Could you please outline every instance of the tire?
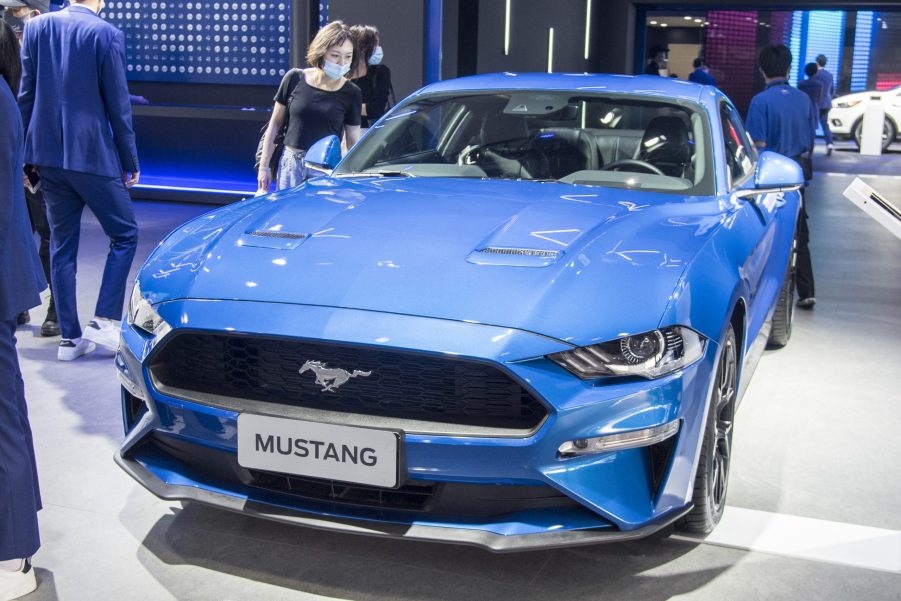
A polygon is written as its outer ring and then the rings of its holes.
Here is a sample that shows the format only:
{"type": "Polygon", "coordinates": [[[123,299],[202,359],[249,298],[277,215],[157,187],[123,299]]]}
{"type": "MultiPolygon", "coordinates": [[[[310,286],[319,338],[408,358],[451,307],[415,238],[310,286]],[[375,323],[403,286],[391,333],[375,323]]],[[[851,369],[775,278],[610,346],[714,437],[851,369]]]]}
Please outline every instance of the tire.
{"type": "MultiPolygon", "coordinates": [[[[883,130],[883,136],[882,151],[885,152],[894,141],[897,134],[897,130],[894,124],[889,118],[885,118],[883,130]]],[[[852,127],[851,138],[854,140],[859,150],[861,146],[861,138],[862,120],[860,120],[852,127]]]]}
{"type": "Polygon", "coordinates": [[[682,532],[706,534],[713,530],[722,517],[725,506],[731,455],[731,448],[737,390],[737,369],[738,359],[734,329],[730,325],[723,340],[715,374],[715,381],[709,402],[709,408],[695,480],[692,500],[693,508],[688,514],[677,522],[676,528],[682,532]]]}
{"type": "Polygon", "coordinates": [[[767,348],[781,348],[787,345],[791,336],[794,304],[794,275],[791,263],[787,270],[780,294],[772,320],[771,329],[767,344],[767,348]]]}

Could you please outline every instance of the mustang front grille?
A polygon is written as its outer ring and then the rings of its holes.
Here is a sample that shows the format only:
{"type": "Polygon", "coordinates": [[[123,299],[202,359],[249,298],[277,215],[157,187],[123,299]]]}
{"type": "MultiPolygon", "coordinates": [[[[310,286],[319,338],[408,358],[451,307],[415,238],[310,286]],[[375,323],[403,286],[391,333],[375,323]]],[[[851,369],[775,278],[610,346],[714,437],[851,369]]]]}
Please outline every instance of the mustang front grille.
{"type": "Polygon", "coordinates": [[[520,431],[534,428],[545,418],[546,408],[529,391],[497,367],[473,361],[370,348],[327,344],[294,339],[268,338],[246,335],[189,332],[171,336],[157,352],[149,367],[156,382],[171,390],[259,401],[280,405],[364,415],[520,431]]]}

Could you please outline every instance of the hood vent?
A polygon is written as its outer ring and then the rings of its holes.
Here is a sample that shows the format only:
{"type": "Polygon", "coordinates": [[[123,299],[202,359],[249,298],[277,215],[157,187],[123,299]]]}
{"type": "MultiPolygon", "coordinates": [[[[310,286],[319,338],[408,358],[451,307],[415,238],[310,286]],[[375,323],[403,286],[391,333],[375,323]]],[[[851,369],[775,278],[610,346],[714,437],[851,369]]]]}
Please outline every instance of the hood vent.
{"type": "Polygon", "coordinates": [[[525,256],[551,258],[556,259],[559,255],[561,251],[518,248],[488,247],[480,250],[477,252],[488,254],[525,256]]]}
{"type": "Polygon", "coordinates": [[[559,250],[504,247],[491,246],[474,251],[467,258],[468,262],[479,265],[496,265],[526,267],[544,267],[557,262],[564,252],[559,250]]]}
{"type": "Polygon", "coordinates": [[[302,240],[308,237],[309,234],[266,230],[257,230],[250,232],[250,235],[264,237],[280,239],[298,240],[302,240]]]}

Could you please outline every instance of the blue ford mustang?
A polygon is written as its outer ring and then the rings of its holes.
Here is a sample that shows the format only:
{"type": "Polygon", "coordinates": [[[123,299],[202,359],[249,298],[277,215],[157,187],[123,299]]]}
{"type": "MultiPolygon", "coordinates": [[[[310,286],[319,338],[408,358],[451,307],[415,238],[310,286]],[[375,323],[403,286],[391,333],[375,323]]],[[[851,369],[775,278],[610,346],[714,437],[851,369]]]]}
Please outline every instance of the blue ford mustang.
{"type": "Polygon", "coordinates": [[[638,538],[673,524],[686,531],[708,532],[724,512],[735,409],[764,346],[784,346],[791,332],[793,245],[803,177],[797,163],[771,152],[757,153],[729,99],[714,88],[649,76],[497,74],[440,82],[416,92],[379,121],[339,164],[336,138],[324,139],[306,157],[321,174],[297,188],[235,203],[199,217],[170,234],[150,256],[135,283],[117,357],[126,437],[116,460],[124,470],[161,498],[189,500],[296,524],[341,531],[478,545],[500,551],[638,538]]]}

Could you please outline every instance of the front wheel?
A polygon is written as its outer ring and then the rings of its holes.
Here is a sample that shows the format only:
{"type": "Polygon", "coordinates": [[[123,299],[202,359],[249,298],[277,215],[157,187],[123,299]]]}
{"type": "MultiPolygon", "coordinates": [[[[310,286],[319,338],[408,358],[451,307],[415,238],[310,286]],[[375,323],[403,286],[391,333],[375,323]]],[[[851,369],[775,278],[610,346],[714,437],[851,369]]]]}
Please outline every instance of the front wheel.
{"type": "Polygon", "coordinates": [[[737,354],[735,334],[730,324],[722,342],[708,414],[696,476],[692,501],[694,508],[677,523],[677,528],[684,532],[706,534],[713,530],[722,517],[725,506],[731,455],[731,449],[737,390],[737,354]]]}

